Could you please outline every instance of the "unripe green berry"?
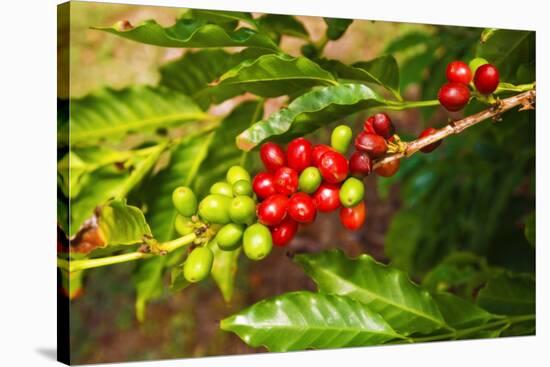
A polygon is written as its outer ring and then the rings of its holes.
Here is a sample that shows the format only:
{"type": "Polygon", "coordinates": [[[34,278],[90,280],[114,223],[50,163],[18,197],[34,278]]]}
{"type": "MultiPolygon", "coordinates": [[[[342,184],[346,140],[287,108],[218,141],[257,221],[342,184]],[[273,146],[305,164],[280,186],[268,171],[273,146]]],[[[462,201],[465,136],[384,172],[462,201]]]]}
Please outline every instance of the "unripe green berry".
{"type": "Polygon", "coordinates": [[[233,166],[227,171],[226,178],[228,183],[232,185],[238,181],[241,180],[251,181],[250,175],[246,169],[245,169],[241,166],[233,166]]]}
{"type": "Polygon", "coordinates": [[[345,207],[350,208],[354,207],[362,201],[364,197],[364,185],[362,181],[354,177],[349,177],[343,184],[340,189],[339,195],[341,203],[345,207]]]}
{"type": "Polygon", "coordinates": [[[347,152],[353,137],[353,133],[350,127],[346,125],[338,125],[333,131],[331,135],[331,146],[337,151],[343,154],[347,152]]]}
{"type": "Polygon", "coordinates": [[[486,64],[490,63],[485,59],[480,57],[476,57],[469,62],[469,67],[473,76],[479,67],[485,64],[486,64]]]}
{"type": "Polygon", "coordinates": [[[186,260],[183,267],[183,272],[184,278],[188,281],[193,283],[198,282],[206,278],[210,273],[212,266],[214,258],[212,251],[206,247],[198,247],[193,250],[189,255],[186,260]]]}
{"type": "Polygon", "coordinates": [[[315,167],[308,167],[300,174],[299,181],[299,190],[306,193],[310,194],[315,192],[321,184],[322,178],[319,169],[315,167]]]}
{"type": "Polygon", "coordinates": [[[234,250],[239,247],[243,234],[244,230],[243,225],[232,223],[230,223],[223,226],[218,232],[216,236],[216,241],[220,249],[227,251],[234,250]]]}
{"type": "Polygon", "coordinates": [[[234,198],[231,202],[229,210],[229,214],[231,219],[234,223],[246,224],[250,224],[255,220],[256,216],[256,204],[254,200],[250,197],[241,195],[234,198]]]}
{"type": "Polygon", "coordinates": [[[255,223],[246,229],[243,236],[243,249],[246,256],[252,260],[260,260],[266,257],[271,252],[273,244],[272,238],[269,228],[259,223],[255,223]]]}
{"type": "Polygon", "coordinates": [[[231,203],[232,199],[230,197],[218,194],[210,194],[201,201],[199,205],[198,211],[201,218],[210,223],[221,224],[228,224],[231,220],[229,214],[229,210],[231,203]]]}
{"type": "Polygon", "coordinates": [[[180,236],[184,236],[193,233],[194,229],[194,224],[192,220],[190,218],[182,216],[183,215],[178,214],[176,217],[174,225],[176,230],[180,236]]]}
{"type": "Polygon", "coordinates": [[[213,194],[218,194],[230,197],[234,196],[233,195],[232,185],[226,182],[221,181],[213,184],[210,189],[210,193],[213,194]]]}
{"type": "Polygon", "coordinates": [[[172,194],[172,198],[173,204],[179,214],[186,217],[190,217],[197,213],[197,199],[193,191],[188,187],[182,187],[184,186],[175,188],[172,194]]]}
{"type": "Polygon", "coordinates": [[[250,181],[244,180],[239,180],[234,183],[232,190],[233,188],[233,193],[235,196],[242,195],[247,196],[251,196],[253,192],[252,185],[250,181]]]}

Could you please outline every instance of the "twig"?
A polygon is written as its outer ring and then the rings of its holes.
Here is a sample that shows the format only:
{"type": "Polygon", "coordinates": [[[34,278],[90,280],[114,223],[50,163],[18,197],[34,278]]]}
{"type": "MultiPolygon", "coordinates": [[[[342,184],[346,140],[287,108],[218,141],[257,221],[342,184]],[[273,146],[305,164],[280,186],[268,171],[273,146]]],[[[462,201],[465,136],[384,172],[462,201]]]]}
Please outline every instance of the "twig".
{"type": "Polygon", "coordinates": [[[426,137],[405,143],[405,148],[403,152],[391,154],[375,162],[373,168],[376,168],[382,165],[402,158],[411,156],[422,148],[447,137],[453,134],[458,134],[470,127],[490,118],[498,119],[502,113],[518,106],[522,106],[519,110],[532,109],[535,102],[536,95],[536,91],[533,89],[499,101],[492,107],[480,112],[457,121],[452,122],[446,126],[438,130],[433,134],[426,137]]]}

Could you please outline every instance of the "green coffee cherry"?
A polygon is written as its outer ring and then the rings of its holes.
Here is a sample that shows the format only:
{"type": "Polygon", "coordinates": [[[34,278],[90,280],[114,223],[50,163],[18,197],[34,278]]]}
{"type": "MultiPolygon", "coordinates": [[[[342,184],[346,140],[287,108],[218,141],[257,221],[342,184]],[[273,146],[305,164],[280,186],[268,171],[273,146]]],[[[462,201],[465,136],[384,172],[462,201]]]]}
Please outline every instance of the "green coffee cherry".
{"type": "Polygon", "coordinates": [[[243,235],[244,229],[243,225],[232,223],[230,223],[223,226],[218,232],[216,236],[216,241],[220,249],[227,251],[236,250],[234,249],[238,248],[243,235]]]}
{"type": "Polygon", "coordinates": [[[230,197],[233,197],[233,192],[232,187],[229,183],[225,182],[217,182],[211,186],[210,191],[211,194],[218,194],[230,197]]]}
{"type": "Polygon", "coordinates": [[[197,213],[197,199],[193,191],[188,187],[182,187],[184,186],[175,188],[172,194],[172,198],[173,204],[179,214],[186,217],[190,217],[197,213]]]}
{"type": "Polygon", "coordinates": [[[315,192],[321,184],[322,178],[319,169],[315,167],[308,167],[300,174],[299,179],[299,187],[300,191],[310,194],[315,192]]]}
{"type": "Polygon", "coordinates": [[[259,223],[255,223],[246,229],[243,236],[243,249],[246,256],[252,260],[260,260],[266,257],[271,252],[273,244],[271,233],[267,227],[259,223]]]}
{"type": "Polygon", "coordinates": [[[250,175],[249,175],[248,171],[241,166],[233,166],[227,171],[226,178],[228,183],[232,185],[236,183],[237,181],[242,180],[251,181],[250,175]]]}
{"type": "Polygon", "coordinates": [[[350,127],[345,125],[339,125],[332,131],[331,140],[331,146],[337,151],[343,154],[345,154],[349,147],[352,139],[353,135],[352,131],[350,127]]]}
{"type": "Polygon", "coordinates": [[[250,197],[241,195],[236,197],[232,200],[230,205],[229,212],[230,218],[233,222],[243,224],[250,224],[255,220],[256,216],[256,204],[254,200],[250,197]]]}
{"type": "Polygon", "coordinates": [[[186,260],[183,267],[183,274],[186,280],[193,283],[198,282],[206,278],[210,273],[212,266],[214,257],[212,252],[209,248],[205,247],[198,247],[193,250],[189,255],[186,260]]]}
{"type": "Polygon", "coordinates": [[[246,180],[239,180],[234,183],[234,184],[232,188],[233,194],[237,196],[239,195],[250,196],[252,195],[253,191],[252,186],[250,181],[246,180]]]}
{"type": "Polygon", "coordinates": [[[184,236],[193,233],[194,229],[194,224],[190,218],[182,216],[183,215],[178,214],[176,217],[174,226],[176,230],[180,236],[184,236]]]}
{"type": "Polygon", "coordinates": [[[472,76],[476,74],[475,73],[479,67],[485,64],[486,64],[490,63],[485,59],[480,57],[479,57],[472,59],[469,63],[469,67],[472,73],[472,76]]]}
{"type": "Polygon", "coordinates": [[[231,220],[229,214],[229,210],[231,203],[232,199],[226,196],[218,194],[210,194],[201,201],[199,205],[198,211],[201,218],[210,223],[221,224],[228,224],[231,220]]]}
{"type": "Polygon", "coordinates": [[[339,195],[341,203],[345,207],[350,208],[354,207],[362,201],[364,197],[364,185],[362,181],[354,177],[349,177],[343,184],[340,189],[339,195]]]}

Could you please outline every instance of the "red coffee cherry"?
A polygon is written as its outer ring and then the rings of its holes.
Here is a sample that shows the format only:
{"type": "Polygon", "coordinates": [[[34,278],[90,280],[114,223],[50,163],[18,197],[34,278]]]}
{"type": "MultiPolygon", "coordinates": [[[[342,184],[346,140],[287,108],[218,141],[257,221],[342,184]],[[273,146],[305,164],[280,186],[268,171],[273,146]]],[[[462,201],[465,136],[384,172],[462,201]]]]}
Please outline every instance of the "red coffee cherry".
{"type": "Polygon", "coordinates": [[[288,144],[287,151],[287,161],[288,167],[300,172],[306,168],[311,165],[312,155],[312,146],[310,142],[304,138],[300,137],[293,140],[288,144]]]}
{"type": "Polygon", "coordinates": [[[316,216],[316,209],[315,204],[313,200],[310,196],[305,193],[300,192],[292,195],[288,203],[288,212],[289,216],[296,221],[300,223],[310,223],[314,221],[316,216]]]}
{"type": "Polygon", "coordinates": [[[320,186],[317,190],[313,195],[313,199],[318,211],[323,212],[330,212],[335,210],[339,208],[341,204],[339,196],[339,191],[340,189],[338,185],[329,184],[324,182],[320,186]]]}
{"type": "Polygon", "coordinates": [[[350,174],[356,177],[362,178],[370,174],[372,167],[372,161],[368,153],[360,151],[355,151],[350,158],[349,163],[349,168],[350,174]]]}
{"type": "Polygon", "coordinates": [[[276,194],[267,198],[257,206],[257,213],[258,221],[264,225],[273,226],[281,223],[287,214],[288,204],[288,199],[285,195],[276,194]]]}
{"type": "Polygon", "coordinates": [[[348,163],[345,157],[341,154],[335,151],[329,151],[322,155],[318,168],[321,174],[325,181],[333,184],[341,182],[347,178],[348,174],[348,163]]]}
{"type": "Polygon", "coordinates": [[[270,228],[273,242],[275,246],[283,247],[289,244],[295,235],[297,231],[298,227],[298,223],[289,216],[287,216],[281,223],[275,226],[270,228]]]}
{"type": "Polygon", "coordinates": [[[441,104],[449,111],[458,111],[462,109],[468,102],[470,97],[470,90],[465,84],[453,82],[450,82],[443,85],[440,89],[438,93],[438,99],[441,104]]]}
{"type": "Polygon", "coordinates": [[[327,145],[321,144],[317,144],[319,145],[314,145],[312,149],[312,165],[318,167],[319,165],[320,160],[323,154],[329,151],[333,151],[335,150],[331,147],[327,145]]]}
{"type": "Polygon", "coordinates": [[[389,116],[385,113],[378,113],[373,116],[373,120],[372,124],[374,129],[376,133],[386,139],[389,139],[395,132],[395,128],[389,116]]]}
{"type": "Polygon", "coordinates": [[[294,169],[287,167],[282,167],[277,170],[274,175],[274,183],[276,191],[281,194],[286,195],[290,195],[297,191],[298,187],[299,179],[298,173],[294,169]]]}
{"type": "Polygon", "coordinates": [[[390,177],[394,175],[399,169],[400,165],[400,160],[394,160],[379,166],[375,169],[375,171],[379,176],[386,177],[390,177]]]}
{"type": "Polygon", "coordinates": [[[261,146],[260,151],[260,157],[264,165],[267,170],[273,172],[282,167],[286,166],[286,156],[284,151],[281,146],[275,143],[267,142],[261,146]]]}
{"type": "Polygon", "coordinates": [[[364,121],[364,125],[363,125],[365,133],[376,134],[377,134],[376,130],[374,128],[374,116],[372,116],[370,117],[364,121]]]}
{"type": "Polygon", "coordinates": [[[485,94],[490,94],[495,91],[498,86],[500,80],[499,73],[497,68],[491,64],[485,64],[477,68],[474,78],[474,84],[476,88],[480,93],[485,94]]]}
{"type": "Polygon", "coordinates": [[[261,172],[256,175],[253,180],[252,184],[253,190],[259,199],[264,199],[277,193],[277,191],[275,187],[275,183],[273,175],[265,172],[261,172]]]}
{"type": "Polygon", "coordinates": [[[467,85],[471,82],[472,78],[472,73],[470,67],[465,63],[461,61],[453,61],[447,65],[446,72],[446,77],[449,82],[454,82],[461,83],[467,85]]]}
{"type": "Polygon", "coordinates": [[[373,158],[378,157],[386,153],[387,149],[387,145],[385,140],[382,136],[375,134],[371,134],[364,131],[357,135],[355,142],[355,146],[357,150],[363,151],[369,154],[373,158]]]}
{"type": "MultiPolygon", "coordinates": [[[[420,149],[421,152],[425,153],[429,153],[436,149],[442,142],[440,139],[439,141],[435,142],[420,149]]],[[[423,138],[430,135],[434,134],[438,130],[432,127],[431,127],[424,130],[423,130],[419,136],[419,138],[423,138]]]]}
{"type": "Polygon", "coordinates": [[[341,222],[346,229],[354,231],[360,229],[364,223],[366,218],[367,210],[364,200],[354,207],[350,208],[342,207],[339,214],[341,222]]]}

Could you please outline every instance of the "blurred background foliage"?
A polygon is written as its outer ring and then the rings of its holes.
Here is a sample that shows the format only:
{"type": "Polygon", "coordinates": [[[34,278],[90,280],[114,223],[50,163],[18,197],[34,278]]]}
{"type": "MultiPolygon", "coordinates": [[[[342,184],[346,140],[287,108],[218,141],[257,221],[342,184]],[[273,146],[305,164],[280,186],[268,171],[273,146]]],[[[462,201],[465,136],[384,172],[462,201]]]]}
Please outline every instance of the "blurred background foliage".
{"type": "MultiPolygon", "coordinates": [[[[534,272],[535,148],[535,112],[508,112],[503,122],[483,123],[458,136],[451,136],[431,155],[418,154],[402,161],[400,173],[389,179],[370,177],[366,180],[369,212],[366,227],[358,233],[342,232],[334,215],[321,216],[314,225],[302,228],[290,251],[311,251],[339,247],[352,256],[366,251],[379,260],[393,263],[429,289],[449,290],[470,299],[490,275],[505,268],[517,272],[534,272]]],[[[234,336],[217,330],[219,319],[258,300],[290,290],[313,289],[313,285],[300,270],[286,258],[284,251],[277,251],[260,264],[240,260],[233,301],[227,305],[211,280],[174,295],[150,284],[158,299],[151,304],[144,322],[139,324],[134,317],[134,289],[128,285],[135,273],[135,263],[96,269],[87,273],[84,295],[71,303],[71,337],[74,363],[154,359],[254,352],[234,336]]],[[[146,19],[156,19],[160,24],[169,25],[186,10],[170,8],[76,2],[71,9],[70,25],[60,25],[70,31],[70,97],[81,97],[107,86],[117,89],[133,85],[156,85],[161,79],[160,67],[177,59],[186,51],[145,45],[90,29],[91,26],[112,24],[123,18],[135,25],[146,19]]],[[[405,99],[434,99],[445,77],[445,68],[448,62],[457,59],[468,61],[476,54],[481,30],[473,28],[367,21],[355,21],[337,42],[328,42],[323,56],[347,63],[371,59],[386,53],[394,55],[400,67],[400,90],[405,99]]],[[[436,107],[390,113],[401,136],[406,140],[414,138],[426,126],[440,127],[448,122],[449,114],[436,107]]],[[[513,69],[502,68],[508,82],[521,83],[535,81],[534,65],[522,60],[500,60],[503,65],[522,65],[513,69]]],[[[314,40],[320,39],[327,26],[321,18],[299,16],[299,20],[314,40]]],[[[306,41],[299,37],[282,36],[282,47],[289,55],[298,56],[306,41]]],[[[330,126],[312,133],[313,141],[328,141],[330,126]]],[[[263,107],[265,117],[279,107],[281,102],[274,98],[263,107]]],[[[532,61],[534,34],[524,50],[518,54],[532,61]]],[[[228,114],[236,102],[222,104],[209,112],[228,114]]],[[[348,121],[357,131],[366,115],[361,112],[348,121]]],[[[143,187],[155,187],[155,183],[148,181],[133,193],[131,199],[138,201],[143,187]]],[[[471,114],[484,106],[472,104],[463,114],[471,114]]],[[[67,44],[62,44],[58,52],[67,52],[67,44]]],[[[240,108],[254,109],[253,102],[240,108]]],[[[197,187],[206,187],[207,183],[196,182],[197,187]]]]}

